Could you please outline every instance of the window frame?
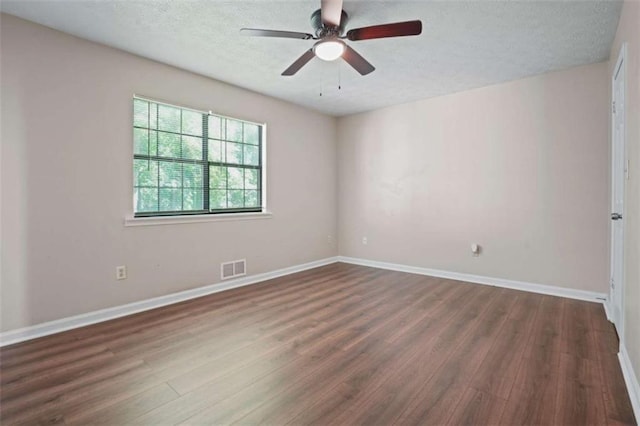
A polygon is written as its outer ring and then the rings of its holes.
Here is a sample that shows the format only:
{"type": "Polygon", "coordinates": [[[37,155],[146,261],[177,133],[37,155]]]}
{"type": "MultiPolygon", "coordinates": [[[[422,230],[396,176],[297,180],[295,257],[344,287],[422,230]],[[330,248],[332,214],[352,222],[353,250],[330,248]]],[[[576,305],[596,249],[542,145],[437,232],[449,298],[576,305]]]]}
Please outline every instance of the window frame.
{"type": "MultiPolygon", "coordinates": [[[[191,218],[197,221],[221,219],[228,220],[234,217],[241,217],[254,218],[262,215],[271,216],[266,207],[266,123],[261,123],[241,118],[231,117],[210,111],[201,110],[140,95],[134,94],[131,99],[132,165],[138,160],[147,160],[156,162],[159,168],[161,162],[167,162],[181,164],[196,164],[202,166],[202,186],[197,189],[202,191],[202,210],[178,210],[148,211],[136,212],[135,190],[141,186],[135,186],[135,165],[132,170],[132,205],[133,215],[125,220],[126,224],[144,221],[155,224],[164,222],[171,223],[181,223],[183,218],[191,218]],[[231,120],[258,126],[258,165],[228,163],[225,155],[224,161],[210,161],[208,153],[210,139],[226,143],[240,143],[244,145],[256,145],[227,140],[226,130],[223,138],[210,138],[208,121],[211,116],[224,120],[231,120]],[[229,168],[239,168],[243,170],[257,170],[257,181],[256,186],[258,206],[254,207],[233,207],[210,209],[210,193],[216,189],[210,187],[209,176],[212,167],[224,167],[227,172],[227,182],[229,168]],[[136,99],[181,110],[181,117],[183,110],[194,112],[202,115],[203,122],[202,135],[192,135],[188,133],[162,130],[136,126],[134,118],[134,107],[136,99]],[[156,149],[156,155],[135,154],[135,143],[134,134],[136,129],[146,130],[173,134],[181,137],[186,136],[202,139],[202,157],[198,159],[189,159],[178,157],[168,157],[160,156],[156,149]]],[[[179,188],[184,191],[184,174],[179,188]]],[[[228,183],[225,189],[228,197],[229,188],[228,183]]],[[[161,189],[158,182],[157,190],[161,189]]]]}

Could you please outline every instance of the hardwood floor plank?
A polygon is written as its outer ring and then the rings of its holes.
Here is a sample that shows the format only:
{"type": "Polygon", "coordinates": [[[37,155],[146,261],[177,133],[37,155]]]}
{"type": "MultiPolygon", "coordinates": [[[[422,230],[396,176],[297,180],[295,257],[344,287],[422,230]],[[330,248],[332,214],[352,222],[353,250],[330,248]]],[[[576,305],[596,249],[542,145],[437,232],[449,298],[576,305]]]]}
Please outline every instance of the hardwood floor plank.
{"type": "MultiPolygon", "coordinates": [[[[269,376],[254,384],[251,392],[243,393],[231,398],[216,406],[212,406],[193,417],[185,423],[224,424],[240,421],[244,423],[254,423],[264,421],[279,423],[272,419],[265,419],[276,411],[280,414],[298,409],[297,397],[309,391],[309,387],[316,386],[324,380],[341,380],[337,371],[353,371],[370,366],[375,362],[372,354],[386,354],[390,357],[395,351],[385,352],[389,347],[380,339],[395,332],[397,326],[409,313],[402,310],[393,315],[376,315],[377,319],[375,323],[371,322],[353,327],[354,334],[345,337],[338,335],[333,341],[329,340],[324,344],[322,352],[313,351],[309,360],[307,354],[304,361],[310,368],[302,373],[294,369],[295,376],[288,378],[283,386],[273,386],[274,379],[280,383],[284,376],[279,372],[277,377],[269,376]],[[349,350],[343,349],[348,341],[349,350]],[[264,401],[264,395],[269,395],[268,399],[264,401]],[[263,395],[255,399],[254,395],[263,395]],[[374,328],[376,333],[372,335],[374,328]]],[[[394,306],[388,306],[384,309],[389,313],[394,311],[394,306]]],[[[323,388],[327,389],[331,386],[324,384],[323,388]]]]}
{"type": "Polygon", "coordinates": [[[559,377],[554,420],[554,424],[603,425],[607,423],[605,414],[602,388],[599,382],[599,373],[596,361],[576,355],[561,353],[560,358],[559,377]]]}
{"type": "Polygon", "coordinates": [[[547,425],[554,424],[554,416],[560,359],[560,332],[562,321],[562,315],[563,299],[549,296],[538,296],[541,300],[533,327],[531,331],[531,337],[524,351],[524,356],[522,360],[506,406],[500,422],[505,425],[516,424],[547,425]]]}
{"type": "MultiPolygon", "coordinates": [[[[241,368],[244,362],[249,362],[257,357],[261,356],[261,352],[251,349],[230,353],[226,358],[226,362],[216,359],[174,379],[169,381],[170,385],[181,394],[184,394],[219,376],[221,371],[229,371],[231,365],[235,365],[235,368],[241,368]]],[[[371,305],[366,305],[347,314],[344,317],[353,318],[353,321],[345,320],[338,322],[342,328],[348,328],[355,325],[363,326],[367,325],[372,327],[372,321],[363,315],[357,315],[360,313],[365,313],[371,310],[371,305]]],[[[310,334],[313,334],[313,339],[310,339],[314,345],[320,345],[324,349],[331,347],[324,344],[322,340],[322,335],[329,336],[333,330],[320,327],[316,327],[308,330],[310,334]],[[322,333],[318,334],[318,330],[322,330],[322,333]]],[[[302,335],[295,334],[289,337],[295,340],[294,345],[299,352],[305,340],[303,332],[302,335]]],[[[268,351],[273,348],[273,344],[258,343],[257,346],[268,351]]],[[[384,312],[389,312],[393,309],[388,306],[379,309],[384,312]]],[[[374,319],[376,321],[383,321],[384,317],[381,315],[374,319]]],[[[382,305],[385,299],[381,296],[378,302],[382,305]]]]}
{"type": "Polygon", "coordinates": [[[415,393],[403,412],[399,414],[393,423],[426,424],[443,424],[447,422],[459,400],[461,395],[468,386],[477,370],[481,365],[507,319],[519,295],[513,292],[500,289],[496,292],[493,301],[480,307],[476,316],[477,320],[468,323],[463,335],[458,340],[452,350],[457,356],[445,356],[438,368],[415,393]]]}
{"type": "Polygon", "coordinates": [[[110,425],[123,424],[150,411],[155,408],[177,399],[179,395],[168,384],[161,384],[124,400],[115,402],[103,408],[97,409],[94,406],[89,409],[85,407],[80,407],[75,411],[67,411],[64,415],[63,419],[66,425],[72,425],[103,424],[110,425]]]}
{"type": "MultiPolygon", "coordinates": [[[[230,327],[217,327],[214,332],[202,334],[196,338],[195,333],[193,344],[167,348],[161,350],[145,356],[145,360],[158,374],[158,370],[164,370],[163,374],[168,379],[175,376],[164,374],[171,371],[181,365],[194,369],[223,355],[253,344],[257,344],[267,337],[272,336],[277,339],[286,339],[291,332],[297,330],[300,334],[303,330],[317,325],[315,320],[297,323],[286,322],[277,327],[272,323],[265,324],[261,317],[256,318],[249,313],[247,316],[252,318],[252,321],[230,327]]],[[[348,299],[343,302],[326,299],[319,300],[321,308],[334,315],[339,314],[341,310],[351,307],[354,303],[348,299]]],[[[314,304],[309,304],[307,313],[320,312],[320,308],[316,311],[312,309],[314,304]]],[[[280,315],[280,311],[270,314],[276,318],[280,315]]],[[[288,311],[288,306],[284,306],[284,311],[288,311]]],[[[189,329],[190,334],[194,333],[189,329]]],[[[371,296],[376,294],[372,292],[371,296]]]]}
{"type": "Polygon", "coordinates": [[[506,405],[507,401],[503,399],[479,390],[473,387],[468,387],[462,396],[454,412],[447,422],[447,425],[495,425],[499,424],[502,414],[506,405]]]}
{"type": "MultiPolygon", "coordinates": [[[[477,390],[504,400],[508,399],[517,376],[527,344],[531,336],[531,331],[536,318],[540,299],[536,294],[522,294],[513,308],[501,333],[500,338],[496,340],[471,382],[471,386],[477,390]]],[[[476,393],[475,397],[483,397],[476,393]]]]}
{"type": "Polygon", "coordinates": [[[15,388],[23,386],[27,386],[34,381],[45,380],[59,376],[66,377],[75,371],[84,369],[93,365],[99,365],[114,357],[114,353],[104,347],[97,351],[92,351],[81,355],[75,354],[72,356],[61,359],[52,358],[51,360],[44,360],[43,362],[26,366],[22,365],[6,370],[6,374],[3,374],[2,393],[0,396],[0,402],[13,393],[15,388]]]}
{"type": "MultiPolygon", "coordinates": [[[[310,417],[317,408],[318,401],[323,402],[327,399],[331,399],[336,388],[344,389],[346,384],[351,390],[348,401],[355,406],[354,391],[365,388],[370,389],[376,386],[372,382],[379,377],[396,373],[396,364],[404,365],[416,356],[417,352],[426,349],[423,345],[413,347],[412,342],[426,342],[437,337],[441,325],[450,320],[444,311],[442,316],[436,315],[434,320],[429,320],[426,314],[435,314],[436,312],[427,311],[423,314],[422,321],[411,321],[411,327],[400,328],[394,325],[394,344],[390,346],[385,346],[368,357],[367,361],[355,366],[351,371],[339,375],[311,377],[306,383],[296,385],[288,392],[288,396],[278,396],[239,420],[240,423],[259,423],[282,424],[295,417],[294,422],[307,424],[312,422],[310,417]],[[409,351],[398,351],[398,348],[411,347],[409,351]],[[301,415],[306,416],[303,422],[301,415]]],[[[340,420],[323,417],[321,421],[325,424],[332,423],[340,424],[340,420]]],[[[421,299],[415,299],[408,308],[414,307],[420,311],[421,299]]],[[[462,310],[449,310],[450,313],[464,314],[462,310]]],[[[335,405],[331,412],[338,414],[335,405]]],[[[465,294],[460,291],[460,297],[465,294]]],[[[406,322],[401,318],[400,323],[406,322]]],[[[464,306],[463,302],[457,306],[464,306]]]]}
{"type": "Polygon", "coordinates": [[[63,386],[44,387],[22,397],[2,404],[0,417],[5,424],[43,423],[56,422],[64,417],[65,412],[88,407],[102,406],[108,398],[111,402],[126,398],[152,387],[159,383],[149,380],[149,371],[144,365],[137,362],[117,366],[115,370],[107,369],[102,369],[97,373],[84,378],[79,382],[71,382],[63,386]]]}
{"type": "Polygon", "coordinates": [[[524,358],[540,358],[544,360],[549,360],[551,356],[561,351],[561,335],[563,320],[563,307],[566,299],[550,296],[539,296],[541,300],[538,313],[532,333],[532,338],[525,351],[524,358]]]}
{"type": "Polygon", "coordinates": [[[210,381],[170,402],[130,421],[130,423],[150,425],[163,424],[177,424],[187,419],[197,413],[239,392],[246,392],[253,383],[270,374],[285,374],[289,368],[304,369],[305,362],[298,361],[302,357],[289,347],[284,347],[279,350],[271,352],[266,356],[247,365],[243,369],[230,372],[218,377],[214,380],[210,381]]]}
{"type": "Polygon", "coordinates": [[[564,302],[564,311],[563,315],[561,349],[563,353],[569,354],[588,359],[595,360],[597,351],[593,333],[591,329],[591,320],[589,314],[588,302],[566,299],[564,302]]]}
{"type": "MultiPolygon", "coordinates": [[[[216,367],[212,365],[211,372],[201,372],[209,376],[204,379],[196,374],[186,380],[198,380],[188,385],[190,390],[197,383],[200,387],[188,392],[180,401],[176,401],[175,407],[167,410],[163,408],[150,413],[137,420],[141,423],[154,423],[169,418],[174,422],[178,422],[184,419],[202,407],[207,405],[206,399],[209,398],[209,406],[219,400],[234,394],[238,391],[236,385],[239,381],[246,384],[256,380],[271,371],[263,365],[258,368],[243,368],[234,373],[219,377],[219,373],[213,372],[216,367]],[[219,385],[220,382],[227,383],[231,382],[231,385],[219,385]],[[255,372],[256,374],[247,374],[247,372],[255,372]]],[[[364,316],[355,311],[348,314],[339,321],[346,327],[354,324],[349,321],[360,319],[364,316]]],[[[301,340],[297,337],[292,346],[280,346],[281,351],[297,354],[300,344],[300,340],[305,341],[303,336],[301,340]]],[[[321,342],[323,348],[331,348],[331,345],[324,344],[317,335],[310,343],[315,345],[321,342]]],[[[363,304],[360,308],[365,312],[371,306],[363,304]]],[[[379,304],[385,301],[384,295],[380,295],[379,304]]],[[[296,365],[295,360],[291,360],[287,366],[296,365]]],[[[300,368],[304,369],[303,365],[309,361],[303,361],[300,368]]],[[[279,370],[279,368],[271,368],[272,371],[279,370]]],[[[173,386],[179,386],[175,382],[173,386]]],[[[187,387],[181,390],[186,391],[187,387]]]]}
{"type": "Polygon", "coordinates": [[[554,416],[558,378],[557,371],[559,366],[560,352],[554,352],[546,359],[539,357],[524,358],[517,377],[499,424],[510,425],[516,424],[531,425],[554,425],[554,416]]]}
{"type": "MultiPolygon", "coordinates": [[[[338,424],[336,418],[350,410],[359,410],[358,404],[363,404],[362,397],[366,403],[368,397],[363,394],[368,394],[379,387],[386,380],[391,376],[397,376],[398,365],[403,365],[410,362],[419,353],[426,353],[433,342],[447,330],[446,325],[452,322],[458,317],[465,315],[465,307],[470,304],[473,298],[467,286],[455,286],[455,290],[448,293],[450,297],[444,300],[433,309],[428,309],[423,311],[419,321],[413,321],[410,328],[403,328],[403,334],[394,334],[393,339],[384,339],[387,343],[391,342],[396,353],[394,357],[386,360],[385,364],[372,373],[364,372],[357,372],[341,378],[341,383],[335,387],[335,391],[326,393],[322,396],[316,395],[300,404],[300,413],[292,420],[292,424],[338,424]],[[420,330],[421,335],[419,339],[409,333],[409,341],[420,341],[419,345],[406,344],[407,351],[398,351],[394,348],[402,348],[405,343],[398,340],[409,330],[420,330]]],[[[410,392],[414,390],[410,386],[403,386],[410,392]]],[[[488,291],[483,297],[489,297],[488,291]]],[[[421,302],[417,302],[420,309],[421,302]]],[[[353,420],[349,414],[349,421],[353,420]]]]}

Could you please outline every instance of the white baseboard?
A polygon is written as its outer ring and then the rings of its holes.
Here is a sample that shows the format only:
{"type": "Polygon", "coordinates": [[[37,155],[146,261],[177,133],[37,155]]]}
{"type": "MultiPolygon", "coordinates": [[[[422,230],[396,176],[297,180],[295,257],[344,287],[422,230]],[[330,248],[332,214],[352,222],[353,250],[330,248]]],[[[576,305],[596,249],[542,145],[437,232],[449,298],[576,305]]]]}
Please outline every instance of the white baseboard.
{"type": "Polygon", "coordinates": [[[123,305],[91,312],[35,325],[23,328],[0,333],[0,347],[77,328],[137,313],[172,304],[219,292],[230,289],[255,284],[267,280],[337,262],[337,256],[280,269],[273,271],[240,278],[202,287],[123,305]]]}
{"type": "Polygon", "coordinates": [[[607,294],[582,290],[570,289],[559,287],[518,281],[454,272],[390,263],[350,257],[338,256],[338,261],[342,262],[391,270],[462,281],[530,292],[593,302],[605,303],[607,298],[607,294]]]}
{"type": "Polygon", "coordinates": [[[260,274],[254,275],[145,300],[124,305],[100,310],[0,333],[0,347],[77,328],[161,307],[230,289],[258,283],[270,279],[337,262],[341,262],[437,277],[507,288],[576,299],[604,303],[606,299],[606,294],[509,280],[411,266],[342,256],[337,256],[260,274]]]}
{"type": "Polygon", "coordinates": [[[611,313],[610,302],[608,298],[607,299],[603,304],[607,320],[612,323],[614,322],[611,313]]]}
{"type": "Polygon", "coordinates": [[[637,422],[640,420],[640,384],[637,376],[634,370],[625,345],[621,339],[620,349],[618,356],[621,367],[634,413],[637,422]]]}

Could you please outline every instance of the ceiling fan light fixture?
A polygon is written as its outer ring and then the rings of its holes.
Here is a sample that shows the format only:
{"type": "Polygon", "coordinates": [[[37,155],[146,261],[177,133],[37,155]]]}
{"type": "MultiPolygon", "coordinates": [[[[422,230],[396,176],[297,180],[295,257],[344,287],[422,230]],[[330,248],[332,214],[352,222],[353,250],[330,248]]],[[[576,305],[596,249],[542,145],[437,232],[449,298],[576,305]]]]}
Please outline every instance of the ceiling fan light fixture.
{"type": "Polygon", "coordinates": [[[313,50],[316,56],[321,59],[327,61],[332,61],[337,59],[342,56],[345,50],[345,45],[342,41],[335,39],[331,39],[329,40],[322,40],[318,42],[314,45],[313,50]]]}

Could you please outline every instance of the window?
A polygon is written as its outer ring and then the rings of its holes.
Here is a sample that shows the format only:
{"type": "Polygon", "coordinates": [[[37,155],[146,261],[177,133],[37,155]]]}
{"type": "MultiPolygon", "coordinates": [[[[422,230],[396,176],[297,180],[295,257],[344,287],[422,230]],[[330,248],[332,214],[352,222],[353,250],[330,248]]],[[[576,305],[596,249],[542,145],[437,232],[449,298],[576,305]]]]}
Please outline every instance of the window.
{"type": "Polygon", "coordinates": [[[136,217],[169,215],[262,212],[262,153],[264,126],[257,124],[170,105],[135,97],[133,101],[134,181],[134,212],[136,217]]]}

